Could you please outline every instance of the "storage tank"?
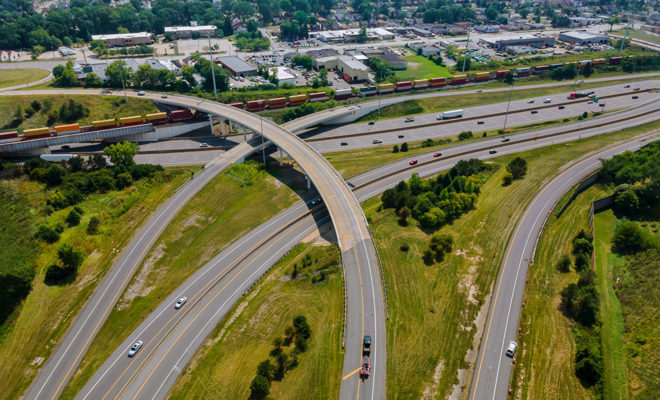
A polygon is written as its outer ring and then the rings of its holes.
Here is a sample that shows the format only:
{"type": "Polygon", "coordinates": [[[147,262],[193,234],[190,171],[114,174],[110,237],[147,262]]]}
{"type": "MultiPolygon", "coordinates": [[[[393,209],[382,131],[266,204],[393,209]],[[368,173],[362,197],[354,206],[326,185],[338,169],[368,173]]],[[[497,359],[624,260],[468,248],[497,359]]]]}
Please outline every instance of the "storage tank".
{"type": "Polygon", "coordinates": [[[129,126],[139,125],[143,123],[142,117],[139,115],[134,116],[124,117],[120,118],[120,126],[124,127],[129,126]]]}
{"type": "Polygon", "coordinates": [[[278,98],[268,99],[268,107],[271,109],[286,107],[287,105],[287,101],[285,97],[282,97],[278,98]]]}
{"type": "Polygon", "coordinates": [[[60,136],[69,134],[78,133],[80,132],[80,128],[78,123],[73,123],[75,124],[58,125],[54,126],[54,130],[55,130],[57,136],[60,136]]]}
{"type": "Polygon", "coordinates": [[[302,104],[307,102],[307,96],[304,94],[299,94],[301,95],[297,95],[289,96],[289,105],[297,105],[302,104]]]}
{"type": "Polygon", "coordinates": [[[160,113],[155,113],[147,114],[146,117],[146,121],[147,121],[155,125],[156,124],[160,124],[168,122],[169,120],[168,114],[165,112],[158,112],[160,113]]]}
{"type": "Polygon", "coordinates": [[[415,80],[413,81],[413,85],[414,89],[423,89],[429,87],[429,80],[427,79],[418,79],[420,80],[415,80]]]}

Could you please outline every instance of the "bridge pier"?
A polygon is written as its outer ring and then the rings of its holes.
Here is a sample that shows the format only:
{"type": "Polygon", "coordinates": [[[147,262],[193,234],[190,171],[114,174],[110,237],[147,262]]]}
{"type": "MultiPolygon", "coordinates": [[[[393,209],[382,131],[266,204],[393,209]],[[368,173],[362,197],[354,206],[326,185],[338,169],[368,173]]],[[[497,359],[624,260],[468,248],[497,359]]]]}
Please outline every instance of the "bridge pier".
{"type": "Polygon", "coordinates": [[[308,175],[305,175],[305,178],[307,182],[307,189],[310,190],[311,188],[311,180],[310,180],[308,175]]]}
{"type": "Polygon", "coordinates": [[[247,142],[246,136],[247,134],[247,127],[245,126],[241,127],[243,128],[243,136],[244,142],[247,142]]]}
{"type": "Polygon", "coordinates": [[[279,148],[279,164],[281,168],[283,165],[283,152],[282,148],[279,148]]]}
{"type": "Polygon", "coordinates": [[[213,137],[213,115],[209,114],[209,119],[211,134],[213,137]]]}

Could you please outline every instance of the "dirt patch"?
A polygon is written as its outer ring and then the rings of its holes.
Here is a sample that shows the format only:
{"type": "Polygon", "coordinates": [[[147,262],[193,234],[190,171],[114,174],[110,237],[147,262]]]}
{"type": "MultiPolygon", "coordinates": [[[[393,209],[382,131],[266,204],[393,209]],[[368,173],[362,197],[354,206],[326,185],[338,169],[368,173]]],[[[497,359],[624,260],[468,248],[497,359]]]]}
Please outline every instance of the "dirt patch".
{"type": "Polygon", "coordinates": [[[441,360],[436,367],[433,374],[432,381],[424,390],[421,397],[422,400],[434,400],[437,396],[437,390],[442,373],[444,366],[444,362],[445,361],[441,360]]]}
{"type": "Polygon", "coordinates": [[[148,259],[144,263],[132,282],[127,288],[119,302],[117,304],[117,310],[121,311],[127,308],[135,298],[145,296],[155,287],[147,284],[147,280],[152,270],[154,265],[164,254],[165,245],[160,243],[153,251],[148,259]]]}
{"type": "Polygon", "coordinates": [[[44,361],[44,357],[35,357],[35,358],[31,363],[30,365],[33,366],[38,366],[44,361]]]}
{"type": "Polygon", "coordinates": [[[468,270],[467,274],[463,276],[459,282],[459,291],[467,295],[467,300],[474,305],[478,304],[476,297],[479,290],[477,286],[474,282],[477,272],[477,267],[483,259],[481,255],[483,251],[479,246],[475,246],[472,252],[477,253],[473,256],[468,256],[468,250],[457,250],[455,255],[462,256],[466,261],[468,266],[468,270]]]}
{"type": "Polygon", "coordinates": [[[478,355],[479,344],[480,344],[490,302],[490,295],[488,295],[485,300],[473,322],[476,329],[473,338],[472,348],[467,351],[464,360],[470,365],[469,369],[459,369],[457,372],[459,383],[454,385],[453,384],[452,392],[449,397],[450,400],[459,400],[464,397],[464,390],[469,376],[468,372],[473,369],[473,367],[478,355]]]}

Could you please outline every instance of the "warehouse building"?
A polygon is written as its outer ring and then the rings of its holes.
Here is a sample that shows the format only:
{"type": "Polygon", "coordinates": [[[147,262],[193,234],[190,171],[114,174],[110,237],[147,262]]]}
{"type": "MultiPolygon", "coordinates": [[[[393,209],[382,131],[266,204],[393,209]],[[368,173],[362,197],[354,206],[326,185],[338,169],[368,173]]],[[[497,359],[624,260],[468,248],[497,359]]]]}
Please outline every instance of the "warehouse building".
{"type": "Polygon", "coordinates": [[[92,35],[92,40],[100,40],[104,42],[107,47],[116,47],[135,46],[145,44],[153,44],[153,38],[151,34],[147,32],[137,32],[135,33],[124,33],[112,34],[92,35]]]}
{"type": "MultiPolygon", "coordinates": [[[[360,28],[354,29],[324,31],[310,32],[309,36],[328,43],[342,43],[355,42],[359,39],[360,28]]],[[[366,28],[367,40],[371,41],[376,40],[391,40],[395,38],[395,34],[383,28],[366,28]]]]}
{"type": "Polygon", "coordinates": [[[205,25],[201,26],[181,26],[165,27],[164,30],[165,34],[170,33],[175,39],[188,38],[192,38],[194,31],[198,33],[200,37],[214,37],[217,31],[217,27],[213,25],[205,25]]]}
{"type": "Polygon", "coordinates": [[[295,86],[297,82],[296,77],[289,68],[281,66],[275,68],[276,76],[278,80],[278,85],[290,84],[295,86]]]}
{"type": "Polygon", "coordinates": [[[610,38],[608,36],[600,34],[588,32],[584,30],[574,31],[560,32],[559,39],[561,41],[578,44],[578,45],[597,44],[607,44],[610,42],[610,38]]]}
{"type": "Polygon", "coordinates": [[[363,81],[368,79],[369,68],[364,64],[354,57],[349,55],[340,55],[336,56],[323,57],[315,59],[315,67],[318,69],[334,69],[342,74],[343,79],[348,82],[359,81],[363,81]]]}
{"type": "Polygon", "coordinates": [[[253,66],[240,58],[235,56],[227,56],[214,59],[214,62],[221,65],[228,70],[235,76],[244,76],[253,75],[257,73],[257,69],[253,66]]]}
{"type": "Polygon", "coordinates": [[[482,44],[500,51],[506,50],[510,46],[528,46],[536,48],[540,48],[554,46],[555,38],[551,37],[531,35],[515,35],[503,37],[484,37],[479,40],[479,44],[482,44]]]}

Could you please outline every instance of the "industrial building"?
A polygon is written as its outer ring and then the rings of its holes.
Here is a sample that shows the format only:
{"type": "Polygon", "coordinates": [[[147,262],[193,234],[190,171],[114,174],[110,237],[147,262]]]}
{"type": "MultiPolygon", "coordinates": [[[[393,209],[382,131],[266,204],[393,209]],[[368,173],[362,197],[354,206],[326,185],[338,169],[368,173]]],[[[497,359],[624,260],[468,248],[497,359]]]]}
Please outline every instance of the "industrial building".
{"type": "Polygon", "coordinates": [[[578,45],[597,44],[607,44],[610,42],[610,38],[606,35],[599,34],[585,31],[586,30],[580,30],[578,31],[572,31],[560,32],[559,39],[561,41],[578,44],[578,45]]]}
{"type": "Polygon", "coordinates": [[[107,47],[116,47],[133,46],[145,44],[152,44],[154,40],[150,32],[137,32],[135,33],[124,33],[112,34],[92,35],[92,40],[100,40],[104,42],[107,47]]]}
{"type": "Polygon", "coordinates": [[[165,33],[171,33],[175,39],[188,38],[192,38],[194,32],[198,33],[200,37],[212,37],[216,36],[217,27],[213,25],[205,25],[201,26],[181,26],[165,27],[164,30],[165,33]]]}
{"type": "Polygon", "coordinates": [[[297,82],[296,77],[289,68],[281,66],[275,68],[276,77],[277,77],[279,85],[290,84],[295,86],[297,82]]]}
{"type": "MultiPolygon", "coordinates": [[[[324,31],[310,32],[309,36],[328,43],[340,43],[357,42],[360,32],[360,28],[355,29],[338,30],[324,31]]],[[[383,28],[366,28],[367,40],[391,40],[395,38],[395,34],[383,28]]]]}
{"type": "Polygon", "coordinates": [[[359,81],[363,81],[368,79],[369,68],[364,64],[354,57],[349,55],[339,55],[337,56],[333,56],[317,58],[315,61],[315,65],[317,69],[334,69],[342,74],[344,80],[348,82],[359,81]]]}
{"type": "Polygon", "coordinates": [[[215,58],[214,62],[221,65],[228,70],[235,76],[244,76],[253,75],[257,73],[257,69],[253,66],[240,58],[235,56],[226,56],[224,57],[215,58]]]}
{"type": "Polygon", "coordinates": [[[387,62],[391,65],[392,69],[399,70],[403,70],[407,69],[408,61],[399,55],[391,51],[386,50],[382,49],[362,49],[362,53],[368,58],[372,58],[377,57],[387,62]]]}
{"type": "Polygon", "coordinates": [[[528,46],[536,48],[540,48],[554,46],[555,37],[519,34],[520,35],[512,35],[504,37],[484,37],[479,40],[479,44],[482,44],[500,51],[505,50],[510,46],[528,46]]]}

